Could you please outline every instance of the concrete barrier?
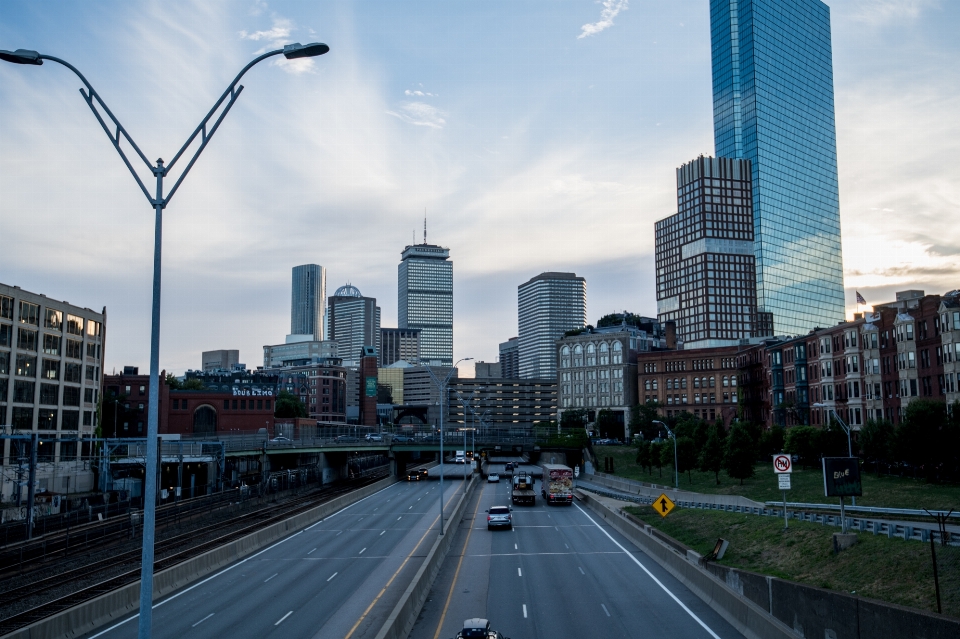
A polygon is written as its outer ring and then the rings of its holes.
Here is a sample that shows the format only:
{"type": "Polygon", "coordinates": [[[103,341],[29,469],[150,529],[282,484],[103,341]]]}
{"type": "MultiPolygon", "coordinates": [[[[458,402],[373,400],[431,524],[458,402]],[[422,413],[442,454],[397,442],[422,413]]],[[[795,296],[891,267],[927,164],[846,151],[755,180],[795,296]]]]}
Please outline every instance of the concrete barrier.
{"type": "Polygon", "coordinates": [[[723,506],[754,508],[764,509],[768,507],[764,504],[738,495],[716,495],[692,492],[658,485],[653,485],[604,473],[595,473],[594,475],[582,477],[586,481],[591,482],[630,494],[641,495],[648,497],[655,498],[664,493],[674,502],[684,501],[723,506]]]}
{"type": "Polygon", "coordinates": [[[469,498],[477,484],[477,480],[475,476],[467,486],[445,528],[443,537],[436,540],[426,556],[420,568],[377,634],[375,639],[406,639],[413,627],[416,621],[449,550],[461,521],[469,498]]]}
{"type": "MultiPolygon", "coordinates": [[[[157,600],[255,552],[280,539],[285,537],[397,482],[396,478],[388,478],[336,498],[326,503],[233,541],[154,574],[153,599],[157,600]]],[[[83,635],[139,609],[140,580],[129,584],[4,636],[0,639],[66,639],[83,635]]]]}
{"type": "Polygon", "coordinates": [[[702,567],[686,553],[687,547],[674,540],[668,545],[663,534],[651,527],[638,525],[632,516],[616,511],[589,494],[583,493],[587,505],[613,527],[626,536],[706,602],[747,637],[794,637],[840,639],[944,639],[960,637],[960,620],[953,618],[788,581],[712,563],[702,567]],[[728,591],[723,593],[705,583],[705,578],[728,591]],[[769,623],[763,624],[758,616],[767,619],[769,623]]]}

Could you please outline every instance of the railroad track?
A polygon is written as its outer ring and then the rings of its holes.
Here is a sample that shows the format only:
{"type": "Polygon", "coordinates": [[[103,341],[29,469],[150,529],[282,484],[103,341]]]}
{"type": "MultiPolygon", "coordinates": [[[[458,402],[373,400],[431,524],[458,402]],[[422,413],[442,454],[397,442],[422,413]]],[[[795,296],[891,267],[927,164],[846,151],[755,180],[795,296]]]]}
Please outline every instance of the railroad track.
{"type": "MultiPolygon", "coordinates": [[[[0,637],[62,611],[136,581],[140,578],[140,548],[123,553],[106,563],[94,563],[0,592],[0,600],[14,602],[26,597],[32,597],[61,588],[69,588],[70,584],[89,580],[91,575],[130,566],[134,567],[90,585],[82,586],[76,590],[0,620],[0,637]]],[[[185,549],[161,556],[183,544],[185,540],[195,536],[197,532],[181,534],[156,543],[154,571],[160,571],[249,534],[255,531],[315,507],[339,496],[384,478],[387,475],[378,475],[359,480],[345,486],[328,489],[266,509],[229,519],[204,530],[223,531],[255,516],[256,521],[185,549]]]]}

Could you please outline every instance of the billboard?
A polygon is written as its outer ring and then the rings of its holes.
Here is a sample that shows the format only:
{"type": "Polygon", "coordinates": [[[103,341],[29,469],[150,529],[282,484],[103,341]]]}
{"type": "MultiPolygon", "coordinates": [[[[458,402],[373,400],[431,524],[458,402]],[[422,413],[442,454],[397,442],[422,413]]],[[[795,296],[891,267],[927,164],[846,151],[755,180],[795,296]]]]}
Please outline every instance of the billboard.
{"type": "Polygon", "coordinates": [[[377,377],[370,376],[365,378],[365,395],[368,397],[377,397],[377,377]]]}
{"type": "Polygon", "coordinates": [[[835,497],[862,496],[862,486],[858,458],[854,457],[824,457],[822,460],[825,497],[835,497]]]}

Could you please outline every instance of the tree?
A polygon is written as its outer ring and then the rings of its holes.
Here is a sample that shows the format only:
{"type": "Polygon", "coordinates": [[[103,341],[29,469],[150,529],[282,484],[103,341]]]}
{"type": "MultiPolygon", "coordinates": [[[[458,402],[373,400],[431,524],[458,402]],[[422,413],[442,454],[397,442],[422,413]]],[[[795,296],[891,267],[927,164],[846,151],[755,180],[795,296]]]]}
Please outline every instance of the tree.
{"type": "Polygon", "coordinates": [[[820,430],[811,426],[795,426],[787,431],[784,447],[784,451],[788,453],[798,455],[802,468],[805,468],[808,464],[815,465],[820,456],[820,430]]]}
{"type": "Polygon", "coordinates": [[[723,468],[724,444],[721,435],[723,428],[719,422],[713,425],[709,430],[707,434],[707,438],[700,452],[698,459],[698,468],[703,472],[715,472],[716,484],[720,485],[719,476],[719,471],[723,468]]]}
{"type": "Polygon", "coordinates": [[[165,378],[165,382],[171,390],[203,390],[204,386],[202,380],[195,378],[188,378],[183,381],[181,381],[172,374],[168,373],[165,378]]]}
{"type": "Polygon", "coordinates": [[[661,469],[660,475],[662,478],[662,469],[664,466],[673,467],[674,454],[673,441],[665,440],[658,443],[658,468],[661,469]]]}
{"type": "Polygon", "coordinates": [[[636,458],[636,463],[641,466],[641,469],[649,467],[651,475],[652,473],[652,454],[651,450],[652,446],[650,442],[641,439],[637,444],[637,448],[638,450],[636,458]]]}
{"type": "Polygon", "coordinates": [[[645,403],[632,407],[631,412],[631,418],[629,424],[631,433],[642,433],[644,439],[650,440],[655,439],[660,428],[659,424],[654,424],[653,421],[658,419],[657,405],[656,401],[651,400],[645,403]]]}
{"type": "Polygon", "coordinates": [[[785,430],[781,425],[775,425],[769,429],[763,431],[760,438],[759,451],[760,457],[765,458],[784,451],[784,446],[786,437],[785,430]]]}
{"type": "Polygon", "coordinates": [[[664,453],[667,452],[669,456],[667,459],[666,464],[672,463],[672,451],[667,451],[663,441],[651,444],[651,464],[658,468],[659,475],[662,479],[662,469],[665,464],[664,459],[664,453]]]}
{"type": "Polygon", "coordinates": [[[952,414],[948,414],[945,402],[928,399],[917,399],[910,402],[906,409],[903,421],[896,431],[896,448],[901,459],[912,465],[914,469],[921,469],[925,478],[929,481],[938,481],[954,478],[957,474],[957,447],[960,443],[956,403],[952,414]]]}
{"type": "Polygon", "coordinates": [[[890,462],[895,433],[894,425],[888,420],[884,419],[875,420],[871,419],[860,430],[859,438],[860,450],[865,459],[872,459],[875,463],[877,475],[879,476],[881,464],[886,465],[890,462]]]}
{"type": "Polygon", "coordinates": [[[687,472],[690,483],[692,483],[692,471],[697,465],[697,448],[693,438],[689,437],[679,437],[676,442],[676,454],[679,473],[687,472]]]}
{"type": "Polygon", "coordinates": [[[306,407],[297,396],[283,389],[278,395],[275,402],[275,417],[280,418],[305,418],[308,414],[306,407]]]}
{"type": "Polygon", "coordinates": [[[585,409],[576,409],[574,410],[568,410],[563,412],[561,418],[561,429],[584,428],[587,422],[587,414],[585,409]]]}
{"type": "Polygon", "coordinates": [[[617,417],[610,409],[601,409],[596,416],[595,427],[601,438],[621,439],[624,435],[622,425],[617,419],[617,417]]]}
{"type": "Polygon", "coordinates": [[[735,423],[728,434],[723,461],[723,467],[732,478],[741,480],[739,484],[743,485],[743,480],[754,476],[754,464],[756,457],[756,443],[748,429],[742,423],[735,423]]]}

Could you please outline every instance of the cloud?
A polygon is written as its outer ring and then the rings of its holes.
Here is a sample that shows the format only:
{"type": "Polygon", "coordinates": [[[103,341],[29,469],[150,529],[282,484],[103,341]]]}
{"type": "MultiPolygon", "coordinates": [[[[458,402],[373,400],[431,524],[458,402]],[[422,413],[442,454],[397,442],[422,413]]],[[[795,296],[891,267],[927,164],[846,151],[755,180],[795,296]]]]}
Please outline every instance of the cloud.
{"type": "Polygon", "coordinates": [[[244,30],[239,32],[241,39],[246,39],[254,41],[268,41],[274,44],[287,43],[293,27],[290,20],[282,18],[274,18],[273,24],[272,28],[251,33],[244,30]]]}
{"type": "Polygon", "coordinates": [[[435,94],[418,90],[405,90],[404,94],[408,96],[423,97],[439,97],[438,94],[435,94]]]}
{"type": "Polygon", "coordinates": [[[939,6],[939,0],[857,0],[849,9],[851,18],[860,22],[864,22],[877,26],[906,19],[916,19],[924,10],[939,6]]]}
{"type": "Polygon", "coordinates": [[[586,24],[581,27],[582,31],[578,38],[581,39],[601,32],[614,24],[613,20],[621,11],[627,9],[629,0],[603,0],[602,4],[603,8],[601,12],[600,20],[594,23],[590,23],[586,24]]]}
{"type": "Polygon", "coordinates": [[[386,111],[386,113],[416,126],[423,126],[440,129],[444,127],[446,123],[444,112],[431,105],[421,102],[406,102],[401,105],[398,111],[386,111]]]}

